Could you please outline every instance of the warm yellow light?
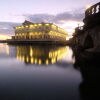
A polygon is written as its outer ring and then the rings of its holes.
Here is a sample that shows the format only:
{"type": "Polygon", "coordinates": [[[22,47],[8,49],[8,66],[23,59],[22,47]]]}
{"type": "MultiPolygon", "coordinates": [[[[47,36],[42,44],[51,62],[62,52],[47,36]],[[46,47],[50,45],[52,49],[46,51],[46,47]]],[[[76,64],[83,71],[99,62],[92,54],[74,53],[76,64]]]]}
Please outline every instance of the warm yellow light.
{"type": "Polygon", "coordinates": [[[34,24],[34,26],[37,26],[37,24],[34,24]]]}
{"type": "Polygon", "coordinates": [[[0,40],[12,39],[11,38],[11,37],[7,35],[0,35],[0,40]]]}
{"type": "Polygon", "coordinates": [[[47,66],[49,62],[47,58],[46,62],[47,66]]]}
{"type": "Polygon", "coordinates": [[[34,63],[34,59],[32,57],[31,59],[31,63],[34,63]]]}
{"type": "Polygon", "coordinates": [[[40,58],[39,60],[39,64],[43,63],[42,62],[40,58]]]}
{"type": "Polygon", "coordinates": [[[30,25],[30,28],[34,27],[34,25],[30,25]]]}
{"type": "Polygon", "coordinates": [[[48,26],[50,24],[44,24],[48,26]]]}
{"type": "Polygon", "coordinates": [[[23,55],[22,57],[22,61],[25,61],[25,57],[23,55]]]}
{"type": "Polygon", "coordinates": [[[20,27],[23,28],[24,28],[24,26],[20,27]]]}
{"type": "Polygon", "coordinates": [[[88,9],[92,6],[90,5],[86,5],[86,7],[84,8],[88,9]]]}
{"type": "Polygon", "coordinates": [[[38,24],[40,26],[43,24],[38,24]]]}
{"type": "Polygon", "coordinates": [[[21,29],[20,25],[19,27],[16,28],[21,29]]]}
{"type": "Polygon", "coordinates": [[[15,27],[15,29],[18,29],[18,27],[15,27]]]}
{"type": "Polygon", "coordinates": [[[68,36],[67,35],[66,40],[69,40],[71,38],[68,36]]]}
{"type": "Polygon", "coordinates": [[[24,27],[28,28],[28,25],[27,25],[24,27]]]}
{"type": "Polygon", "coordinates": [[[37,64],[37,59],[35,59],[35,64],[37,64]]]}
{"type": "Polygon", "coordinates": [[[32,58],[33,55],[33,51],[31,47],[30,49],[30,55],[32,58]]]}
{"type": "Polygon", "coordinates": [[[27,55],[26,60],[26,62],[29,62],[29,57],[27,55]]]}

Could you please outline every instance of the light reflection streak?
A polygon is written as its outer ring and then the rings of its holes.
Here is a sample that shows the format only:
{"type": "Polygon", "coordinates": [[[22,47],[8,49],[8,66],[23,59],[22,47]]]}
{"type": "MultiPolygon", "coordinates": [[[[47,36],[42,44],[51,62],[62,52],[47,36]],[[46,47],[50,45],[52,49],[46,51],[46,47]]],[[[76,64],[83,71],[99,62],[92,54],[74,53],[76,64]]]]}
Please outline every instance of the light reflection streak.
{"type": "Polygon", "coordinates": [[[4,54],[9,55],[10,50],[9,52],[9,46],[5,44],[0,44],[0,54],[4,54]]]}
{"type": "Polygon", "coordinates": [[[16,58],[19,60],[23,61],[27,64],[31,63],[32,64],[44,64],[48,65],[49,64],[53,64],[57,62],[58,60],[62,59],[64,55],[66,55],[69,51],[68,52],[69,48],[67,47],[66,49],[66,46],[60,47],[49,47],[35,46],[16,46],[16,58]]]}

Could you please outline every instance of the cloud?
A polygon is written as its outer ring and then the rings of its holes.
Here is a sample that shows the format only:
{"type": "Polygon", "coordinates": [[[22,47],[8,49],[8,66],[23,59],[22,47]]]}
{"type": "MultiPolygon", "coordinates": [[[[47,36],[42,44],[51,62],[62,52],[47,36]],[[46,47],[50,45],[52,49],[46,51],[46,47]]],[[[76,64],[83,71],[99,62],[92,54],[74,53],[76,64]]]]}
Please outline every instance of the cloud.
{"type": "Polygon", "coordinates": [[[14,31],[13,27],[20,25],[22,25],[20,23],[8,22],[0,22],[0,34],[3,35],[14,35],[14,31]]]}
{"type": "MultiPolygon", "coordinates": [[[[46,22],[53,23],[63,28],[69,30],[67,29],[72,30],[76,27],[77,23],[83,22],[82,21],[84,17],[84,9],[82,8],[79,9],[75,9],[74,11],[69,11],[61,13],[55,15],[45,14],[27,14],[21,15],[26,19],[24,20],[32,21],[34,23],[46,22]],[[73,23],[74,22],[76,23],[73,23]]],[[[22,25],[20,24],[22,23],[7,22],[0,22],[0,34],[14,35],[14,31],[13,27],[16,26],[22,25]]]]}
{"type": "Polygon", "coordinates": [[[29,15],[31,14],[27,15],[22,15],[26,17],[26,21],[27,20],[31,21],[35,23],[46,22],[52,22],[55,16],[54,15],[46,14],[37,14],[31,15],[33,14],[29,15]]]}
{"type": "Polygon", "coordinates": [[[49,22],[57,24],[61,24],[62,22],[71,20],[72,21],[82,21],[82,20],[84,17],[83,9],[82,8],[80,9],[68,12],[64,12],[56,15],[44,14],[35,14],[31,15],[33,14],[29,15],[22,15],[26,17],[26,21],[27,20],[31,21],[35,23],[44,22],[49,22]]]}

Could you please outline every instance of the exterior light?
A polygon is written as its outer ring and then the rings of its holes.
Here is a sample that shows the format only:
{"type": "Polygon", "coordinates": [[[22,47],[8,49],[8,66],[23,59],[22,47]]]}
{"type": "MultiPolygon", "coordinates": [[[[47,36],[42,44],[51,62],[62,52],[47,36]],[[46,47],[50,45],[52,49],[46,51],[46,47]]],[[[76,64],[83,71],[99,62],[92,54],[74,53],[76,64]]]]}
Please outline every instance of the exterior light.
{"type": "Polygon", "coordinates": [[[39,64],[43,63],[42,62],[40,58],[39,60],[39,64]]]}
{"type": "Polygon", "coordinates": [[[18,29],[18,27],[15,27],[15,29],[18,29]]]}
{"type": "Polygon", "coordinates": [[[27,26],[24,27],[28,28],[28,24],[27,26]]]}
{"type": "Polygon", "coordinates": [[[48,26],[49,25],[51,24],[44,24],[48,26]]]}
{"type": "Polygon", "coordinates": [[[67,32],[66,32],[61,28],[56,26],[56,25],[48,23],[42,23],[44,24],[40,23],[34,23],[36,24],[32,24],[28,25],[29,24],[25,25],[27,24],[21,26],[15,27],[16,32],[15,30],[16,35],[16,37],[18,33],[18,37],[16,38],[20,39],[24,37],[24,39],[28,38],[29,39],[42,39],[40,38],[45,39],[43,38],[52,39],[50,38],[55,39],[59,39],[59,41],[63,40],[64,38],[66,41],[67,32]],[[18,28],[19,31],[17,31],[18,28]],[[25,30],[23,29],[26,28],[25,30]]]}
{"type": "Polygon", "coordinates": [[[33,25],[36,26],[37,26],[37,24],[33,25]]]}
{"type": "Polygon", "coordinates": [[[40,26],[43,24],[38,24],[40,26]]]}
{"type": "Polygon", "coordinates": [[[20,27],[23,28],[24,28],[24,26],[20,27]]]}
{"type": "Polygon", "coordinates": [[[30,25],[30,28],[34,27],[34,25],[30,25]]]}

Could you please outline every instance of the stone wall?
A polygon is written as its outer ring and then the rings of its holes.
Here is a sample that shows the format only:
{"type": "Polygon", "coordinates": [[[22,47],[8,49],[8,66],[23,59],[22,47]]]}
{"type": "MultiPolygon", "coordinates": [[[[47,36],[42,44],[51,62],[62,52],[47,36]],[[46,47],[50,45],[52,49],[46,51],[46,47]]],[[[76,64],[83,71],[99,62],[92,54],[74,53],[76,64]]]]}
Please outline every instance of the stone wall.
{"type": "Polygon", "coordinates": [[[77,45],[83,47],[84,49],[88,49],[92,48],[92,50],[97,51],[99,51],[100,53],[100,2],[92,6],[88,9],[86,10],[85,14],[85,18],[83,20],[84,24],[83,29],[78,28],[80,27],[76,28],[75,33],[75,35],[73,39],[75,42],[75,38],[77,40],[76,43],[77,45]]]}

